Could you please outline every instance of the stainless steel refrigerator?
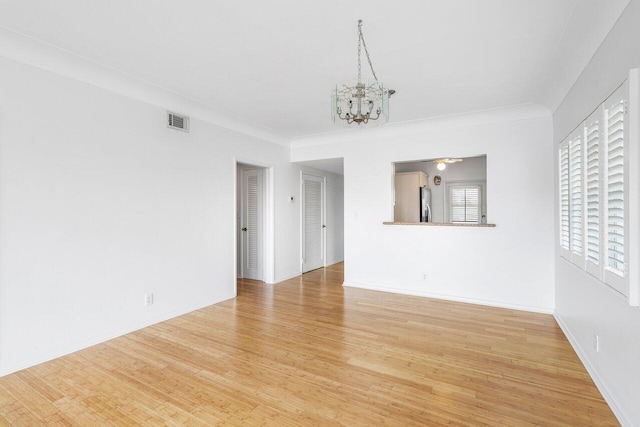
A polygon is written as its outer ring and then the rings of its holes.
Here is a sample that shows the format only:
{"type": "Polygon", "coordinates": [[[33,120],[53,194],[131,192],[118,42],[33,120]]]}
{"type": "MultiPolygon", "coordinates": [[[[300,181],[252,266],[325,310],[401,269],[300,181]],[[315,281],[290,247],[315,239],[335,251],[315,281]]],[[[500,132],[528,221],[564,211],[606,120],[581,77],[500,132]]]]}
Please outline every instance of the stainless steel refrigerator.
{"type": "Polygon", "coordinates": [[[432,222],[432,212],[431,207],[432,203],[431,194],[431,189],[424,187],[420,187],[420,222],[432,222]]]}

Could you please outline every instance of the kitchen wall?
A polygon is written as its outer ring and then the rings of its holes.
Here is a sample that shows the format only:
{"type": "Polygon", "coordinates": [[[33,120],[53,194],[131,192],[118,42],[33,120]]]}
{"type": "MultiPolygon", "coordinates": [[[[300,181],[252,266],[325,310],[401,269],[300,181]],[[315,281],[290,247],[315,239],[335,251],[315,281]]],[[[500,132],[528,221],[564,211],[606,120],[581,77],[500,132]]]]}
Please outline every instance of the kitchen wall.
{"type": "Polygon", "coordinates": [[[473,157],[466,158],[461,162],[450,164],[443,171],[437,170],[437,164],[433,162],[410,162],[396,163],[395,169],[396,173],[403,172],[421,171],[429,175],[429,187],[432,193],[432,208],[433,222],[446,222],[449,220],[445,216],[445,191],[448,183],[476,181],[485,181],[485,196],[482,202],[483,206],[483,214],[487,216],[486,183],[486,156],[473,157]],[[433,179],[437,175],[441,176],[441,185],[435,185],[433,179]]]}
{"type": "Polygon", "coordinates": [[[289,148],[192,118],[190,134],[167,129],[165,109],[72,79],[0,57],[0,376],[157,322],[235,296],[235,192],[236,160],[274,167],[275,188],[275,281],[300,274],[299,203],[290,204],[287,197],[299,194],[299,168],[291,165],[289,148]],[[154,305],[144,306],[144,294],[154,293],[154,305]]]}
{"type": "MultiPolygon", "coordinates": [[[[587,273],[561,258],[556,247],[555,260],[556,302],[556,317],[605,397],[623,425],[640,426],[640,407],[638,403],[640,396],[640,308],[629,306],[626,300],[587,273]],[[596,352],[593,344],[595,335],[599,335],[600,351],[596,352]]],[[[640,9],[640,1],[632,0],[629,5],[561,104],[553,116],[554,124],[554,139],[557,144],[596,108],[618,83],[628,75],[630,69],[640,67],[640,9]]],[[[640,166],[640,158],[630,158],[630,170],[637,171],[640,166]]],[[[637,227],[640,213],[631,211],[629,217],[633,226],[637,227]]],[[[637,279],[638,259],[631,259],[630,271],[637,279]]],[[[637,200],[640,195],[631,193],[629,198],[637,200]]],[[[629,110],[636,118],[640,115],[638,111],[629,110]]],[[[633,240],[630,245],[637,247],[640,242],[633,240]]],[[[558,218],[557,203],[554,217],[558,218]]],[[[629,142],[637,145],[638,140],[629,142]]],[[[556,219],[556,232],[559,226],[556,219]]]]}
{"type": "Polygon", "coordinates": [[[553,182],[552,125],[549,111],[532,105],[401,125],[394,125],[357,132],[340,132],[332,136],[301,138],[293,142],[292,162],[344,157],[345,243],[345,284],[352,286],[545,312],[552,312],[554,305],[553,269],[553,182]],[[436,227],[383,225],[384,221],[393,221],[393,162],[444,157],[472,157],[485,154],[490,222],[497,224],[495,228],[436,227]]]}

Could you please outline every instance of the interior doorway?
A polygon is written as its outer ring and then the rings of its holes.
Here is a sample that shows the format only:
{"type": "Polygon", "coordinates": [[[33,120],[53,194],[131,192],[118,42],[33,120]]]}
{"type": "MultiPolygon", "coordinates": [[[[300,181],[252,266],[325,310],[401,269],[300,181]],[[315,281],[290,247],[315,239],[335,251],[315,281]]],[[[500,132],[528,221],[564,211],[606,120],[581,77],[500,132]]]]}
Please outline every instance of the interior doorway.
{"type": "Polygon", "coordinates": [[[301,223],[302,273],[304,273],[325,266],[326,254],[326,226],[325,222],[326,214],[325,210],[326,190],[326,177],[309,174],[301,172],[301,223]]]}
{"type": "Polygon", "coordinates": [[[273,259],[273,175],[273,168],[247,163],[236,162],[236,255],[237,277],[273,283],[274,278],[273,259]]]}

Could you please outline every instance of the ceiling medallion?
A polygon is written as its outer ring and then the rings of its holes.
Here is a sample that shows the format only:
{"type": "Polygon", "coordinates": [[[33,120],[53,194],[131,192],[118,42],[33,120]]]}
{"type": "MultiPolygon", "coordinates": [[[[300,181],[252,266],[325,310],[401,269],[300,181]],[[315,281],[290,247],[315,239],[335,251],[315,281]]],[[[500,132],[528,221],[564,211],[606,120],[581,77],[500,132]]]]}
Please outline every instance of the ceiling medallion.
{"type": "Polygon", "coordinates": [[[351,80],[337,84],[332,94],[332,118],[334,123],[348,126],[354,124],[360,127],[379,126],[387,122],[389,118],[389,97],[396,92],[387,88],[378,80],[373,67],[362,32],[362,20],[358,20],[358,75],[357,80],[351,80]],[[361,51],[363,47],[374,79],[362,79],[361,66],[361,51]]]}

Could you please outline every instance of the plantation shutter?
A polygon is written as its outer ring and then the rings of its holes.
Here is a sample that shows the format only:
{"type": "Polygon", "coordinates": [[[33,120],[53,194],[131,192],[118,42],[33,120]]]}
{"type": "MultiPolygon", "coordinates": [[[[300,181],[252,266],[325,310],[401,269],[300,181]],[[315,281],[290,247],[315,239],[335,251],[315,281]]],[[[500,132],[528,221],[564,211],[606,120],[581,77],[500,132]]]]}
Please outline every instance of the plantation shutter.
{"type": "Polygon", "coordinates": [[[583,252],[583,210],[582,206],[583,202],[583,160],[582,137],[579,132],[571,138],[569,145],[569,174],[570,196],[570,250],[572,255],[572,259],[577,259],[582,258],[583,252]]]}
{"type": "Polygon", "coordinates": [[[606,224],[605,241],[606,247],[605,282],[626,295],[625,277],[626,255],[625,236],[626,232],[625,219],[625,174],[626,104],[623,94],[627,92],[624,85],[610,97],[605,103],[606,135],[606,198],[606,224]]]}
{"type": "Polygon", "coordinates": [[[570,221],[569,198],[569,150],[568,141],[566,141],[560,146],[559,153],[559,187],[560,224],[560,247],[566,251],[565,256],[568,255],[570,247],[570,221]]]}
{"type": "Polygon", "coordinates": [[[608,138],[607,161],[607,201],[608,231],[607,235],[608,251],[608,263],[609,267],[620,271],[624,271],[624,171],[624,139],[623,135],[624,127],[623,111],[624,107],[621,101],[608,111],[607,117],[608,121],[607,134],[608,138]]]}
{"type": "Polygon", "coordinates": [[[477,185],[472,186],[457,186],[451,187],[450,193],[451,207],[450,205],[451,218],[451,222],[459,222],[478,223],[480,219],[481,201],[481,187],[477,185]]]}
{"type": "MultiPolygon", "coordinates": [[[[630,80],[624,82],[570,135],[558,147],[558,174],[559,254],[628,298],[631,305],[640,305],[640,287],[632,269],[629,275],[629,260],[637,260],[637,248],[628,242],[637,242],[640,232],[636,231],[638,203],[630,197],[639,194],[639,174],[635,168],[638,157],[636,128],[640,133],[640,128],[633,120],[640,116],[628,112],[628,99],[632,82],[635,88],[631,93],[640,94],[639,72],[632,70],[630,80]]],[[[631,102],[633,109],[637,102],[631,102]]]]}
{"type": "Polygon", "coordinates": [[[600,121],[602,114],[602,109],[598,109],[585,123],[586,170],[585,190],[586,192],[586,250],[587,270],[597,277],[600,277],[600,226],[601,226],[600,201],[600,121]]]}

